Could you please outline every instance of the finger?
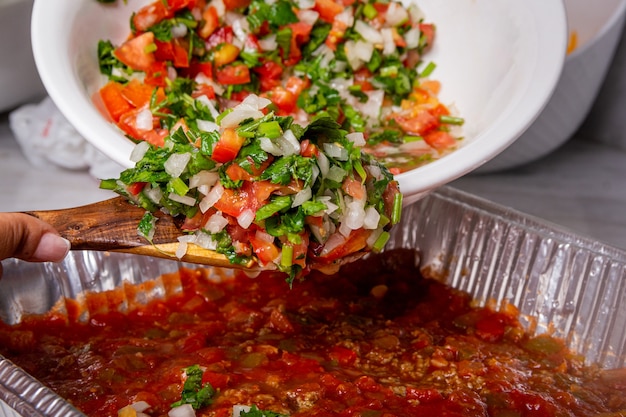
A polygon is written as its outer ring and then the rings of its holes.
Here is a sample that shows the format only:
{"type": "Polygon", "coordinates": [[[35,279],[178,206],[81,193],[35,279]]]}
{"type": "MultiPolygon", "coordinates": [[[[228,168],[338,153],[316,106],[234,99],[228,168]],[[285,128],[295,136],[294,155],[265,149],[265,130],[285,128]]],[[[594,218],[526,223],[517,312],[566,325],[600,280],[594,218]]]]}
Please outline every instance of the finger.
{"type": "Polygon", "coordinates": [[[20,213],[2,213],[0,216],[0,259],[4,259],[13,257],[29,261],[49,261],[56,262],[62,260],[67,254],[70,248],[69,242],[65,239],[59,236],[57,231],[50,225],[38,219],[28,215],[20,213]]]}

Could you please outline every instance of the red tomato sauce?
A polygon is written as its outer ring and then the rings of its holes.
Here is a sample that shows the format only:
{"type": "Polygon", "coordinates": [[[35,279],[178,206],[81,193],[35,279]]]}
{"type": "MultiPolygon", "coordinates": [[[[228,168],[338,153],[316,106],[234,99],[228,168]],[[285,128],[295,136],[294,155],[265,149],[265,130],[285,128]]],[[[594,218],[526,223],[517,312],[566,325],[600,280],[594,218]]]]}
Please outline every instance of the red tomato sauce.
{"type": "Polygon", "coordinates": [[[415,265],[416,253],[409,250],[396,250],[345,266],[338,274],[330,276],[313,272],[306,280],[294,282],[291,290],[281,276],[266,271],[254,279],[242,274],[222,282],[213,281],[208,270],[181,269],[178,274],[163,277],[165,283],[174,286],[182,282],[182,292],[162,300],[153,300],[149,304],[131,303],[128,313],[113,312],[121,289],[88,298],[90,311],[95,311],[87,323],[79,323],[80,310],[70,311],[70,318],[58,313],[32,317],[13,327],[3,325],[0,329],[0,352],[90,416],[116,416],[119,409],[141,400],[152,405],[145,413],[151,416],[164,416],[181,395],[183,369],[196,364],[204,370],[203,379],[218,390],[211,405],[196,411],[198,416],[232,416],[232,405],[250,405],[291,416],[356,416],[369,417],[420,416],[623,416],[626,411],[626,371],[603,371],[583,364],[581,357],[570,352],[561,341],[548,336],[531,336],[522,329],[514,307],[501,311],[472,307],[472,297],[432,279],[422,277],[415,265]]]}

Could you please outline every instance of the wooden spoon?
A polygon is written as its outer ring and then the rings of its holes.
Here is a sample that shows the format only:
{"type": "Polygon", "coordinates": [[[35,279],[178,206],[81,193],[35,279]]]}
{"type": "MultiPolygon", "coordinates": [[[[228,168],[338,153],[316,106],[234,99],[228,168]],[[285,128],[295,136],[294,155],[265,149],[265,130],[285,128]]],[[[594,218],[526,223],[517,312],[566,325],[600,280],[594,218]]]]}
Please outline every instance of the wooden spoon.
{"type": "MultiPolygon", "coordinates": [[[[168,259],[179,260],[175,254],[179,243],[177,238],[185,233],[180,230],[181,223],[171,216],[160,212],[154,213],[157,220],[154,237],[151,243],[137,234],[137,226],[145,213],[145,209],[135,206],[122,197],[116,197],[111,199],[75,208],[39,211],[30,211],[25,213],[47,222],[57,229],[61,236],[69,240],[73,250],[90,250],[123,252],[141,255],[145,255],[168,259]]],[[[180,261],[214,266],[227,267],[251,268],[256,264],[253,260],[246,265],[233,265],[226,256],[190,243],[186,254],[180,261]]]]}

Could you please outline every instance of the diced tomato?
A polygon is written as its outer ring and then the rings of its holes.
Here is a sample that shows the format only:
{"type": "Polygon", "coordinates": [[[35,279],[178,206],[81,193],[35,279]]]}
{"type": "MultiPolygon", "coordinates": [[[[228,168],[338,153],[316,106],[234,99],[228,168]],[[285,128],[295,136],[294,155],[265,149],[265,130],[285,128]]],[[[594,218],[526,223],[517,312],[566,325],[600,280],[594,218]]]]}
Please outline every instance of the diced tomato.
{"type": "Polygon", "coordinates": [[[214,88],[210,85],[204,84],[197,84],[194,90],[191,95],[193,99],[203,96],[205,96],[210,99],[215,99],[215,96],[216,97],[214,88]]]}
{"type": "Polygon", "coordinates": [[[307,138],[300,143],[301,150],[300,151],[301,156],[310,158],[311,157],[317,157],[319,154],[319,149],[316,144],[311,143],[307,138]]]}
{"type": "Polygon", "coordinates": [[[342,190],[347,194],[358,200],[363,200],[366,195],[366,190],[364,185],[361,181],[351,177],[347,177],[342,184],[342,190]]]}
{"type": "Polygon", "coordinates": [[[156,51],[154,52],[156,60],[163,61],[170,61],[177,68],[185,68],[189,67],[189,58],[187,41],[177,38],[167,42],[163,42],[155,39],[155,43],[157,47],[156,51]]]}
{"type": "Polygon", "coordinates": [[[231,377],[227,374],[217,373],[218,372],[205,371],[202,376],[202,382],[204,383],[209,382],[213,388],[218,389],[224,389],[227,387],[231,377]]]}
{"type": "Polygon", "coordinates": [[[240,51],[238,47],[233,44],[229,43],[223,43],[216,48],[213,58],[213,62],[216,67],[220,67],[224,65],[229,64],[237,59],[239,55],[240,51]]]}
{"type": "Polygon", "coordinates": [[[363,67],[354,73],[354,84],[360,86],[362,92],[370,91],[374,89],[372,84],[370,81],[372,78],[372,74],[367,68],[363,67]]]}
{"type": "Polygon", "coordinates": [[[208,6],[203,12],[202,17],[204,22],[203,26],[199,29],[199,35],[204,39],[206,39],[214,33],[219,26],[219,19],[216,8],[212,6],[208,6]]]}
{"type": "Polygon", "coordinates": [[[255,177],[239,165],[239,164],[233,163],[228,166],[226,173],[231,180],[236,181],[242,180],[249,181],[254,181],[255,177]]]}
{"type": "Polygon", "coordinates": [[[144,83],[150,85],[162,87],[166,87],[167,70],[167,66],[165,62],[155,62],[151,69],[147,71],[144,79],[144,83]]]}
{"type": "Polygon", "coordinates": [[[294,112],[297,106],[297,96],[286,89],[279,85],[272,88],[271,90],[261,94],[261,96],[269,99],[277,106],[279,110],[278,115],[286,115],[290,114],[294,112]]]}
{"type": "Polygon", "coordinates": [[[139,194],[147,184],[146,182],[138,182],[130,184],[127,188],[127,191],[131,194],[135,196],[139,194]]]}
{"type": "Polygon", "coordinates": [[[433,24],[429,23],[419,23],[419,28],[423,36],[425,36],[427,40],[426,42],[427,46],[432,46],[434,41],[435,31],[435,27],[433,24]]]}
{"type": "Polygon", "coordinates": [[[226,85],[233,85],[246,84],[250,82],[251,80],[249,69],[245,64],[238,64],[234,65],[229,65],[216,70],[216,78],[219,83],[226,85]]]}
{"type": "Polygon", "coordinates": [[[261,86],[261,91],[266,91],[270,90],[274,87],[280,85],[281,76],[283,72],[283,67],[279,64],[274,61],[267,60],[259,66],[254,68],[253,71],[259,75],[260,82],[261,86]]]}
{"type": "Polygon", "coordinates": [[[352,349],[349,349],[342,346],[333,346],[328,353],[329,357],[340,365],[343,366],[350,366],[356,361],[357,355],[352,349]]]}
{"type": "Polygon", "coordinates": [[[397,114],[392,116],[398,125],[407,133],[419,136],[423,135],[439,126],[439,119],[426,110],[419,110],[416,115],[409,117],[402,116],[397,114]]]}
{"type": "Polygon", "coordinates": [[[284,60],[286,66],[293,66],[299,62],[302,56],[300,46],[304,43],[308,41],[312,27],[312,25],[304,22],[299,22],[295,23],[292,23],[288,25],[292,33],[289,53],[289,57],[284,60]]]}
{"type": "Polygon", "coordinates": [[[352,231],[343,244],[338,246],[322,257],[309,253],[309,255],[313,255],[312,259],[323,264],[327,264],[339,259],[355,253],[365,248],[367,244],[367,239],[370,235],[371,231],[363,229],[352,230],[352,231]]]}
{"type": "Polygon", "coordinates": [[[261,262],[265,264],[272,262],[276,260],[280,254],[278,249],[276,245],[263,239],[258,238],[255,233],[250,233],[249,240],[254,252],[261,262]]]}
{"type": "MultiPolygon", "coordinates": [[[[155,90],[155,87],[141,83],[138,79],[131,79],[123,88],[121,92],[122,96],[135,107],[141,107],[147,105],[151,100],[155,90]]],[[[156,92],[156,101],[159,102],[165,98],[165,94],[163,88],[158,88],[156,92]]]]}
{"type": "Polygon", "coordinates": [[[149,51],[151,46],[154,45],[154,34],[151,32],[146,32],[136,37],[129,39],[114,51],[114,55],[122,62],[134,70],[147,72],[151,70],[156,61],[154,53],[149,51]]]}
{"type": "Polygon", "coordinates": [[[333,23],[335,16],[344,10],[344,6],[338,3],[333,0],[316,0],[315,5],[313,9],[319,13],[321,19],[329,23],[333,23]]]}
{"type": "Polygon", "coordinates": [[[152,117],[153,121],[151,129],[143,129],[143,127],[137,126],[137,118],[139,114],[145,110],[148,106],[142,106],[144,107],[134,108],[127,112],[122,115],[121,116],[118,121],[117,124],[123,131],[132,137],[140,140],[147,131],[153,130],[159,126],[158,118],[152,117]]]}
{"type": "Polygon", "coordinates": [[[234,9],[247,7],[250,3],[251,0],[223,0],[225,6],[227,10],[232,10],[234,9]]]}
{"type": "Polygon", "coordinates": [[[171,11],[177,11],[186,8],[190,10],[194,8],[196,6],[197,0],[167,0],[168,6],[171,11]]]}
{"type": "Polygon", "coordinates": [[[331,50],[335,51],[338,43],[342,40],[348,27],[344,21],[340,20],[334,20],[331,27],[330,31],[325,41],[326,46],[330,48],[331,50]]]}
{"type": "Polygon", "coordinates": [[[297,96],[301,94],[303,90],[305,90],[310,84],[309,78],[302,78],[294,76],[290,76],[287,80],[285,84],[285,88],[293,94],[297,96]]]}
{"type": "Polygon", "coordinates": [[[145,32],[152,26],[171,16],[171,12],[161,0],[157,0],[152,3],[145,6],[135,13],[132,18],[133,24],[135,28],[138,32],[145,32]]]}
{"type": "Polygon", "coordinates": [[[209,62],[202,62],[194,61],[190,63],[188,68],[181,71],[181,74],[186,77],[193,79],[195,79],[198,74],[202,74],[207,77],[212,79],[213,75],[213,65],[209,62]]]}
{"type": "Polygon", "coordinates": [[[133,109],[134,106],[126,99],[122,93],[124,86],[118,82],[110,81],[102,87],[99,92],[104,107],[113,121],[118,122],[122,115],[133,109]]]}
{"type": "Polygon", "coordinates": [[[245,139],[237,134],[235,130],[231,128],[226,128],[222,134],[219,140],[216,144],[213,150],[212,157],[213,160],[220,163],[225,163],[234,159],[237,155],[243,144],[245,139]]]}
{"type": "Polygon", "coordinates": [[[455,138],[448,132],[435,130],[426,134],[423,136],[426,143],[438,151],[444,151],[449,149],[455,146],[457,142],[455,138]]]}

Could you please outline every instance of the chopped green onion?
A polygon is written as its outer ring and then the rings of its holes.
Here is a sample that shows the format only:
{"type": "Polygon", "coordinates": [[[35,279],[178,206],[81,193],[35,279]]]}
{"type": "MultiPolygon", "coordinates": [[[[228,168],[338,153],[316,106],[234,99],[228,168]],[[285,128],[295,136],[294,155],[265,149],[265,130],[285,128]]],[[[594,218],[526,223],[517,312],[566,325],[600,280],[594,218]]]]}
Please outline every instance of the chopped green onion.
{"type": "Polygon", "coordinates": [[[385,77],[393,77],[397,76],[398,72],[398,67],[394,65],[390,66],[388,66],[380,68],[380,76],[385,77]]]}
{"type": "Polygon", "coordinates": [[[154,43],[152,43],[148,45],[144,48],[144,52],[147,54],[151,53],[157,50],[157,45],[154,43]]]}
{"type": "Polygon", "coordinates": [[[293,253],[293,246],[289,245],[285,245],[282,247],[281,260],[281,266],[286,267],[291,267],[292,265],[293,253]]]}
{"type": "Polygon", "coordinates": [[[363,8],[363,13],[366,18],[370,20],[374,19],[378,14],[378,12],[374,6],[370,3],[367,3],[363,8]]]}
{"type": "Polygon", "coordinates": [[[266,122],[259,124],[257,131],[260,137],[266,137],[270,139],[275,139],[281,136],[283,133],[279,123],[276,121],[269,121],[271,122],[266,122]]]}
{"type": "Polygon", "coordinates": [[[432,74],[436,67],[436,65],[433,61],[429,62],[419,76],[422,77],[427,77],[432,74]]]}
{"type": "Polygon", "coordinates": [[[188,185],[180,178],[178,176],[177,178],[173,178],[169,181],[168,186],[167,188],[176,194],[181,196],[185,196],[188,193],[189,189],[188,185]]]}
{"type": "Polygon", "coordinates": [[[394,197],[393,207],[392,212],[391,223],[394,225],[398,223],[399,223],[401,217],[402,205],[402,195],[401,193],[397,193],[394,197]]]}
{"type": "Polygon", "coordinates": [[[403,142],[406,143],[414,142],[423,140],[423,137],[421,136],[415,136],[407,135],[403,137],[403,142]]]}
{"type": "Polygon", "coordinates": [[[456,117],[447,115],[441,115],[438,120],[442,123],[456,125],[463,125],[464,123],[464,119],[460,117],[456,117]]]}
{"type": "Polygon", "coordinates": [[[390,237],[390,236],[389,232],[383,231],[380,236],[377,238],[372,247],[373,252],[380,252],[384,247],[388,241],[390,237]]]}

